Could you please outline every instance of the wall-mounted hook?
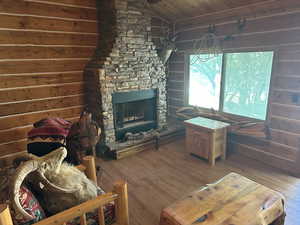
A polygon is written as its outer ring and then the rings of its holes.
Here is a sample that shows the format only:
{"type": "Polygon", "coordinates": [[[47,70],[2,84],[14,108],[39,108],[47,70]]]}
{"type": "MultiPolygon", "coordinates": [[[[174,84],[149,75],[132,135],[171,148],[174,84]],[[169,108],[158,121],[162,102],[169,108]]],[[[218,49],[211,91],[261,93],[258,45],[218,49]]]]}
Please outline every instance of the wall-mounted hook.
{"type": "Polygon", "coordinates": [[[239,20],[238,18],[237,25],[238,31],[241,31],[245,28],[247,20],[245,19],[247,18],[240,18],[239,20]]]}
{"type": "Polygon", "coordinates": [[[214,24],[210,24],[208,28],[208,33],[214,33],[215,35],[216,29],[216,25],[214,24]]]}

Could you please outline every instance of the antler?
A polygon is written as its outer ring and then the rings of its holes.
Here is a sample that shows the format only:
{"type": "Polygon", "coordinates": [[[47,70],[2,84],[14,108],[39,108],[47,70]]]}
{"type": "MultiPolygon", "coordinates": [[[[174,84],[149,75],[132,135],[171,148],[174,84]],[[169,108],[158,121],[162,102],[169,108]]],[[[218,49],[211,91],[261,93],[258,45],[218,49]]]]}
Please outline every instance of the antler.
{"type": "Polygon", "coordinates": [[[19,192],[22,184],[26,177],[31,173],[36,171],[38,175],[34,177],[39,180],[44,185],[46,189],[54,192],[73,193],[79,190],[66,189],[62,187],[58,187],[58,186],[52,183],[46,178],[45,173],[59,173],[60,169],[62,163],[67,154],[67,150],[63,147],[62,147],[42,157],[32,157],[33,159],[26,162],[20,165],[17,169],[15,174],[13,178],[11,192],[12,190],[12,198],[13,206],[27,219],[33,219],[32,216],[27,213],[22,207],[19,200],[20,196],[19,192]]]}

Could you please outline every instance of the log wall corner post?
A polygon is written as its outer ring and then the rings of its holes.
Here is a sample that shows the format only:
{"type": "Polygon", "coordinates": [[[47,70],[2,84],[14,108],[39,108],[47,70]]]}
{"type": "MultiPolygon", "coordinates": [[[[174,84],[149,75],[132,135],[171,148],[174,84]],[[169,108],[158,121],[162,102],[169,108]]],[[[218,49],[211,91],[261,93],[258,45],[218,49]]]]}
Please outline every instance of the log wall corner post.
{"type": "Polygon", "coordinates": [[[123,181],[119,181],[114,184],[113,192],[117,194],[118,195],[118,199],[116,201],[116,208],[115,206],[116,212],[116,223],[119,225],[129,225],[129,219],[128,204],[128,200],[127,183],[123,181]]]}
{"type": "Polygon", "coordinates": [[[9,206],[5,204],[0,204],[0,225],[13,225],[13,223],[9,208],[9,206]]]}

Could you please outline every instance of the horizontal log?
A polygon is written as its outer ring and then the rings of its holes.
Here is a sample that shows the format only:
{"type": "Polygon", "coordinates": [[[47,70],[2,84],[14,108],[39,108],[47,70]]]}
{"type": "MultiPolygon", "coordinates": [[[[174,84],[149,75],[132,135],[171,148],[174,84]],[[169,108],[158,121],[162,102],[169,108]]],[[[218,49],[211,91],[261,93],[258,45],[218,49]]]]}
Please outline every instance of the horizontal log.
{"type": "Polygon", "coordinates": [[[151,17],[151,26],[160,26],[158,27],[163,26],[170,26],[170,23],[166,22],[166,20],[163,20],[157,17],[151,17]]]}
{"type": "Polygon", "coordinates": [[[276,0],[272,1],[261,1],[260,3],[256,3],[251,5],[247,5],[243,7],[239,7],[233,8],[226,10],[208,14],[202,14],[196,17],[192,17],[181,21],[177,21],[175,30],[177,31],[186,30],[192,28],[196,26],[212,24],[224,23],[224,21],[236,21],[240,18],[252,18],[264,16],[267,16],[273,13],[284,13],[290,10],[295,10],[300,8],[300,3],[296,0],[291,0],[279,1],[276,0]]]}
{"type": "MultiPolygon", "coordinates": [[[[168,106],[176,109],[181,108],[184,106],[182,103],[175,103],[171,102],[173,103],[168,103],[168,106]]],[[[174,115],[176,115],[175,113],[174,115]]]]}
{"type": "MultiPolygon", "coordinates": [[[[226,49],[239,48],[239,49],[246,48],[251,48],[255,47],[257,49],[266,48],[267,46],[272,47],[275,49],[282,44],[300,43],[300,29],[295,30],[285,31],[280,31],[265,33],[255,33],[244,35],[242,33],[237,35],[233,35],[233,40],[225,41],[223,43],[223,47],[226,51],[226,49]]],[[[195,41],[186,41],[184,42],[177,42],[176,46],[179,50],[183,50],[192,49],[195,41]]],[[[224,36],[219,37],[224,39],[224,36]]]]}
{"type": "MultiPolygon", "coordinates": [[[[0,142],[1,144],[8,143],[21,140],[23,139],[27,139],[28,135],[28,133],[33,127],[33,125],[32,124],[21,127],[19,127],[6,130],[0,130],[0,142]]],[[[72,118],[67,120],[71,122],[77,121],[78,116],[77,114],[75,118],[77,119],[72,118]]],[[[48,116],[44,117],[39,117],[41,118],[35,121],[35,122],[41,119],[48,117],[48,116]]],[[[53,117],[52,114],[51,116],[53,117]]]]}
{"type": "Polygon", "coordinates": [[[44,18],[25,16],[4,15],[0,15],[0,28],[15,29],[27,30],[28,29],[34,30],[57,31],[69,32],[92,33],[97,33],[97,22],[79,21],[73,21],[63,20],[51,18],[44,18]]]}
{"type": "Polygon", "coordinates": [[[271,94],[271,102],[283,104],[290,105],[295,105],[300,106],[300,92],[298,91],[279,90],[273,90],[271,94]]]}
{"type": "Polygon", "coordinates": [[[8,89],[0,90],[0,103],[16,102],[20,101],[38,99],[39,99],[62,96],[67,96],[76,94],[80,94],[84,92],[84,86],[82,82],[78,82],[80,83],[73,83],[56,85],[48,86],[43,86],[15,89],[8,89]]]}
{"type": "Polygon", "coordinates": [[[240,135],[230,134],[229,137],[230,141],[241,144],[249,146],[251,146],[251,148],[259,149],[261,151],[268,153],[290,160],[295,160],[296,156],[297,148],[295,148],[285,145],[276,143],[271,140],[267,140],[263,138],[257,138],[248,136],[244,136],[240,135]]]}
{"type": "Polygon", "coordinates": [[[20,141],[15,141],[10,143],[2,144],[0,144],[0,157],[3,156],[10,154],[14,154],[15,153],[27,151],[27,140],[18,140],[20,141]]]}
{"type": "Polygon", "coordinates": [[[81,7],[87,7],[96,8],[96,0],[39,0],[39,2],[52,3],[53,3],[65,4],[79,7],[83,6],[81,7]]]}
{"type": "Polygon", "coordinates": [[[175,71],[176,72],[184,72],[184,63],[170,63],[169,66],[169,71],[171,72],[175,71]]]}
{"type": "Polygon", "coordinates": [[[69,33],[52,33],[40,31],[8,30],[0,30],[0,45],[9,45],[7,44],[14,45],[24,44],[37,45],[58,45],[79,46],[96,46],[98,38],[97,34],[91,34],[69,33]]]}
{"type": "Polygon", "coordinates": [[[168,81],[167,86],[168,89],[183,90],[184,90],[184,82],[176,82],[168,81]]]}
{"type": "Polygon", "coordinates": [[[300,62],[294,61],[279,61],[278,68],[278,75],[283,76],[296,76],[296,75],[300,77],[300,62]]]}
{"type": "Polygon", "coordinates": [[[0,59],[42,59],[65,58],[89,58],[93,55],[95,48],[91,47],[54,47],[42,46],[44,47],[38,46],[40,47],[34,46],[8,46],[2,47],[0,45],[0,59]]]}
{"type": "MultiPolygon", "coordinates": [[[[11,154],[18,153],[22,152],[27,151],[27,139],[20,139],[22,140],[18,140],[10,142],[1,143],[0,146],[0,157],[2,157],[11,154]]],[[[75,117],[68,119],[70,118],[65,118],[65,119],[70,121],[73,122],[79,119],[78,115],[77,117],[73,118],[75,117]]],[[[22,134],[26,136],[27,138],[27,132],[26,134],[22,134]]],[[[10,133],[12,134],[8,136],[12,136],[13,134],[14,133],[10,133]]]]}
{"type": "Polygon", "coordinates": [[[159,37],[164,38],[166,37],[165,28],[161,27],[152,27],[151,30],[151,35],[154,37],[159,37]]]}
{"type": "MultiPolygon", "coordinates": [[[[242,33],[243,35],[260,32],[268,32],[277,30],[277,31],[281,30],[284,32],[289,32],[286,30],[300,27],[298,22],[300,19],[300,12],[288,13],[290,14],[281,15],[281,14],[268,17],[259,18],[252,20],[247,20],[247,25],[243,28],[242,33]]],[[[184,31],[179,33],[177,41],[181,41],[198,39],[202,37],[207,31],[207,26],[204,27],[196,28],[192,30],[184,31]]],[[[238,34],[237,28],[236,21],[233,22],[216,26],[216,35],[220,36],[224,35],[233,34],[238,34]]]]}
{"type": "Polygon", "coordinates": [[[178,91],[168,90],[168,97],[172,98],[183,99],[184,99],[184,92],[182,91],[183,92],[178,91]]]}
{"type": "Polygon", "coordinates": [[[179,72],[180,73],[174,72],[169,72],[168,77],[168,81],[174,81],[181,82],[179,81],[184,82],[185,77],[184,74],[185,73],[179,72]]]}
{"type": "Polygon", "coordinates": [[[26,154],[25,150],[24,152],[19,152],[11,154],[9,154],[4,156],[0,156],[0,168],[10,167],[13,163],[13,162],[16,158],[25,156],[26,154]]]}
{"type": "Polygon", "coordinates": [[[84,107],[83,105],[79,106],[71,107],[44,111],[28,113],[23,114],[13,115],[5,117],[1,117],[0,120],[1,126],[1,130],[14,129],[19,127],[31,125],[35,122],[41,119],[48,117],[70,118],[73,118],[79,116],[84,107]]]}
{"type": "Polygon", "coordinates": [[[184,103],[183,99],[177,99],[169,97],[168,99],[168,103],[169,105],[178,106],[183,106],[184,104],[184,103]]]}
{"type": "Polygon", "coordinates": [[[291,133],[300,134],[300,121],[278,117],[272,116],[270,120],[271,128],[275,129],[280,130],[286,131],[291,133]]]}
{"type": "Polygon", "coordinates": [[[1,144],[6,143],[8,143],[16,141],[16,142],[27,138],[27,134],[33,127],[32,125],[28,125],[28,126],[13,128],[15,129],[4,130],[0,130],[0,142],[1,144]]]}
{"type": "Polygon", "coordinates": [[[295,162],[287,159],[282,158],[272,154],[264,152],[258,149],[245,145],[232,142],[230,142],[229,145],[234,151],[241,154],[259,161],[277,168],[284,170],[288,172],[294,172],[294,170],[295,162]]]}
{"type": "Polygon", "coordinates": [[[10,74],[27,73],[31,73],[34,71],[35,73],[44,72],[59,72],[74,71],[78,71],[83,70],[86,65],[89,61],[86,59],[63,59],[59,60],[38,60],[16,61],[0,61],[0,74],[5,74],[3,75],[10,74]]]}
{"type": "Polygon", "coordinates": [[[286,89],[291,90],[300,91],[300,70],[299,73],[299,77],[294,77],[282,76],[278,76],[274,77],[274,84],[275,88],[282,89],[286,89]]]}
{"type": "Polygon", "coordinates": [[[173,118],[177,118],[176,113],[177,109],[181,107],[176,106],[168,105],[168,116],[173,118]]]}
{"type": "Polygon", "coordinates": [[[281,48],[281,49],[279,53],[279,60],[289,61],[290,60],[296,60],[294,59],[299,60],[300,58],[300,46],[298,45],[294,45],[296,46],[292,46],[292,48],[281,48]]]}
{"type": "Polygon", "coordinates": [[[271,109],[271,115],[273,116],[277,116],[289,119],[293,119],[298,120],[300,121],[300,106],[292,106],[280,104],[272,103],[271,106],[270,111],[271,109]]]}
{"type": "Polygon", "coordinates": [[[92,20],[97,20],[97,15],[96,10],[91,8],[82,8],[72,7],[60,5],[60,6],[52,4],[47,4],[38,2],[22,1],[15,1],[13,5],[10,0],[2,0],[0,7],[0,12],[7,13],[20,14],[37,15],[35,16],[52,17],[65,18],[79,20],[79,19],[92,20]]]}
{"type": "Polygon", "coordinates": [[[278,143],[286,145],[291,147],[298,148],[299,148],[299,143],[300,135],[298,134],[296,134],[275,129],[270,129],[270,132],[271,140],[278,143]]]}
{"type": "Polygon", "coordinates": [[[78,95],[72,96],[64,96],[55,98],[47,99],[41,99],[29,101],[13,103],[0,104],[0,116],[6,116],[25,113],[33,112],[38,111],[48,110],[66,107],[71,107],[81,105],[85,104],[84,103],[83,93],[78,95]]]}
{"type": "Polygon", "coordinates": [[[174,52],[176,53],[172,53],[172,54],[169,61],[171,63],[175,62],[179,62],[184,63],[185,61],[185,54],[182,52],[174,52]]]}
{"type": "Polygon", "coordinates": [[[289,53],[296,52],[294,51],[299,51],[300,49],[300,43],[288,43],[280,45],[278,49],[279,51],[279,58],[280,60],[285,59],[280,57],[286,53],[288,54],[289,53]]]}
{"type": "Polygon", "coordinates": [[[72,71],[70,72],[65,72],[59,73],[55,72],[51,73],[30,74],[10,75],[1,75],[0,78],[0,89],[5,88],[11,88],[20,87],[33,86],[44,85],[59,84],[66,83],[79,82],[83,82],[84,80],[83,76],[83,72],[79,71],[72,71]]]}

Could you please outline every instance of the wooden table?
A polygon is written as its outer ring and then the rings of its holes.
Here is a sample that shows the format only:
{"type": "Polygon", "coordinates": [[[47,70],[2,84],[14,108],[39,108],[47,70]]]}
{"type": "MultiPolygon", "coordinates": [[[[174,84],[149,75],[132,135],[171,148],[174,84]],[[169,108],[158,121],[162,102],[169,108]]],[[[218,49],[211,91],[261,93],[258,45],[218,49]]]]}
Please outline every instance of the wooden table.
{"type": "Polygon", "coordinates": [[[190,194],[185,198],[162,210],[161,214],[160,225],[245,225],[283,225],[285,216],[284,207],[284,197],[279,193],[264,186],[235,173],[231,173],[215,183],[208,185],[190,194]]]}
{"type": "Polygon", "coordinates": [[[214,120],[201,117],[197,117],[192,119],[184,121],[186,128],[186,150],[193,154],[209,160],[210,165],[215,165],[215,159],[220,156],[224,159],[226,158],[226,148],[227,128],[230,124],[214,120]]]}

